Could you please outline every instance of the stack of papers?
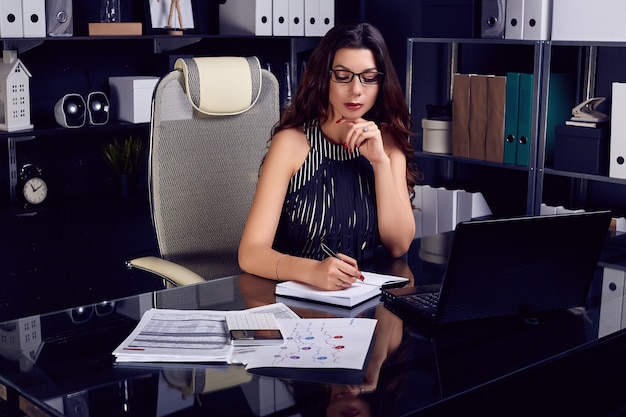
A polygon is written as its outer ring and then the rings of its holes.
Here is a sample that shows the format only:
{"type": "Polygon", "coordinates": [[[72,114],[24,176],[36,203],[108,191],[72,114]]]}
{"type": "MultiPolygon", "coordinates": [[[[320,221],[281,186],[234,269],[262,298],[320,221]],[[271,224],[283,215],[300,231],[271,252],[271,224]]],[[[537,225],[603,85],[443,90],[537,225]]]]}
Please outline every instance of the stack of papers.
{"type": "Polygon", "coordinates": [[[273,314],[276,319],[285,318],[291,319],[299,317],[282,302],[270,305],[239,311],[186,310],[164,309],[151,309],[145,312],[134,331],[112,352],[118,362],[222,362],[231,363],[234,352],[226,322],[226,316],[251,315],[258,313],[265,314],[273,314]]]}
{"type": "Polygon", "coordinates": [[[262,370],[271,368],[310,369],[322,370],[329,369],[363,370],[373,338],[376,320],[365,318],[328,318],[302,319],[281,302],[269,305],[240,311],[150,309],[144,314],[135,329],[113,352],[117,362],[126,364],[133,363],[214,363],[247,364],[246,369],[262,370]],[[271,314],[276,318],[275,324],[270,320],[272,326],[277,324],[284,337],[283,343],[277,345],[236,347],[232,344],[227,330],[226,317],[232,315],[247,315],[248,319],[255,314],[271,314]]]}
{"type": "Polygon", "coordinates": [[[364,281],[358,281],[350,287],[344,289],[333,291],[320,290],[306,284],[290,281],[284,282],[277,284],[275,292],[277,296],[291,297],[346,307],[351,308],[380,295],[383,288],[405,285],[409,280],[406,278],[369,272],[363,272],[364,281]]]}

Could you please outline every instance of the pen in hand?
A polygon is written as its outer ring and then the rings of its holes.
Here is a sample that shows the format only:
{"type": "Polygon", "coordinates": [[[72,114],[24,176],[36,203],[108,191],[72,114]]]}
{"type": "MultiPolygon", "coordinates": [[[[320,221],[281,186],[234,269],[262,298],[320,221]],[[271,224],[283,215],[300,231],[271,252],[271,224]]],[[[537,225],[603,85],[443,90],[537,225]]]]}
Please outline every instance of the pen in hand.
{"type": "MultiPolygon", "coordinates": [[[[330,257],[333,257],[339,259],[343,261],[336,253],[329,248],[326,244],[322,242],[320,246],[323,252],[330,257]]],[[[361,273],[358,279],[361,279],[359,280],[364,281],[364,277],[361,273]]]]}

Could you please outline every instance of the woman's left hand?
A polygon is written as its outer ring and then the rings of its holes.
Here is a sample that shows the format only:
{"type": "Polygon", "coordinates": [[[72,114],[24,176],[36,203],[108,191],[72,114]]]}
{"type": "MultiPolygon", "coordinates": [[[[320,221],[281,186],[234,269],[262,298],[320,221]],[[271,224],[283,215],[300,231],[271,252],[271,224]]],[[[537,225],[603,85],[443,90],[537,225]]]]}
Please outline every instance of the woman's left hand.
{"type": "Polygon", "coordinates": [[[362,155],[372,163],[380,162],[387,156],[384,151],[382,133],[379,127],[375,122],[363,119],[350,120],[352,121],[343,120],[340,122],[350,125],[345,144],[346,148],[352,151],[357,147],[362,155]]]}

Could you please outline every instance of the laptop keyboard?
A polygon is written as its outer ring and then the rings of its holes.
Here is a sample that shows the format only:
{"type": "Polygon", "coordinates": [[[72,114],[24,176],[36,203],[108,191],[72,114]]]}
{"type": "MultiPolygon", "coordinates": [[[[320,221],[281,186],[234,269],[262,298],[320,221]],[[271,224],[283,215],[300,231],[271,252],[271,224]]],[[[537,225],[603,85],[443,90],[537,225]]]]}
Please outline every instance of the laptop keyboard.
{"type": "Polygon", "coordinates": [[[439,292],[434,292],[430,293],[426,293],[414,294],[410,296],[404,298],[407,302],[413,305],[422,310],[427,310],[436,308],[439,296],[439,292]]]}

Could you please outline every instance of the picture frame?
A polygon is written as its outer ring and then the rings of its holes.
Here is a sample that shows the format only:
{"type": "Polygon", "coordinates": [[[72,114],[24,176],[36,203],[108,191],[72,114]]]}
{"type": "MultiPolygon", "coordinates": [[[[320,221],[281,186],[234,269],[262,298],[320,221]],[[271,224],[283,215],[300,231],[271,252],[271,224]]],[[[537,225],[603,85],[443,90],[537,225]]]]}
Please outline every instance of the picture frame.
{"type": "Polygon", "coordinates": [[[175,34],[195,33],[196,31],[192,0],[145,0],[147,29],[148,33],[154,34],[175,32],[175,34]]]}

